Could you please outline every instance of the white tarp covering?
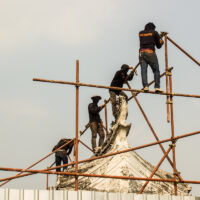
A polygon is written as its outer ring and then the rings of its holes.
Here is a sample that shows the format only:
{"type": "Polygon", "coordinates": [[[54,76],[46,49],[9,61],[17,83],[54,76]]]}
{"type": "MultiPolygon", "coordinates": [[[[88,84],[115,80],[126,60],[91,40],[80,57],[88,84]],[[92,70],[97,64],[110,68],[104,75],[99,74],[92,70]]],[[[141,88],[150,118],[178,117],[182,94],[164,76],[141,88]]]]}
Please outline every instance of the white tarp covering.
{"type": "Polygon", "coordinates": [[[108,193],[104,192],[84,191],[67,191],[45,190],[26,190],[20,189],[22,190],[16,189],[0,189],[0,200],[200,200],[200,198],[199,197],[189,196],[183,196],[161,195],[148,195],[144,194],[138,195],[140,194],[126,193],[108,193]]]}

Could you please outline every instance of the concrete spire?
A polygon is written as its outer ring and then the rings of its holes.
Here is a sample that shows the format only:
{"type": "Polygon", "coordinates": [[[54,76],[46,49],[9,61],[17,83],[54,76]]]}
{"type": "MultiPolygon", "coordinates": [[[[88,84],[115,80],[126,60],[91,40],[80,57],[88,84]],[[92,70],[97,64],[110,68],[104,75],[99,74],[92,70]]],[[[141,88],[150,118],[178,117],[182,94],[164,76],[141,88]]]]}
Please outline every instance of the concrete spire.
{"type": "MultiPolygon", "coordinates": [[[[79,173],[95,174],[99,174],[120,176],[143,177],[148,178],[151,174],[155,167],[151,164],[145,160],[135,152],[131,151],[126,153],[121,154],[96,160],[80,165],[79,169],[79,173]]],[[[79,177],[79,190],[101,191],[112,192],[138,193],[143,185],[144,185],[145,181],[133,180],[126,180],[105,178],[87,177],[79,177]]],[[[100,155],[107,154],[123,150],[130,148],[127,138],[131,125],[126,122],[128,111],[127,103],[121,95],[119,99],[120,103],[120,113],[117,122],[111,128],[109,137],[104,143],[101,150],[100,155]]],[[[174,187],[173,183],[165,182],[149,182],[145,189],[143,193],[150,194],[174,194],[174,187]]],[[[61,176],[58,178],[57,187],[59,189],[74,190],[74,177],[70,176],[61,176]]],[[[163,170],[159,169],[153,177],[153,178],[166,179],[172,179],[175,177],[170,173],[163,170]]],[[[178,184],[178,195],[188,195],[191,189],[188,184],[178,184]]],[[[68,168],[67,171],[72,172],[75,170],[72,168],[68,168]]]]}

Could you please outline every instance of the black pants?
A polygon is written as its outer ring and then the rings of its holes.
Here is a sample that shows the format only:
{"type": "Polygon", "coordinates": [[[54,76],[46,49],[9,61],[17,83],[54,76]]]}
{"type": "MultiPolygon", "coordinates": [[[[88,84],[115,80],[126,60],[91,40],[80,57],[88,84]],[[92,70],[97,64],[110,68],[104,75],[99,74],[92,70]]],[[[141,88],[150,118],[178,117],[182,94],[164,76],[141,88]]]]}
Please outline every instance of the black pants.
{"type": "MultiPolygon", "coordinates": [[[[55,153],[55,158],[56,166],[60,166],[61,164],[62,161],[63,163],[64,164],[68,164],[68,157],[66,153],[67,152],[61,151],[59,151],[55,153]]],[[[57,171],[55,172],[60,172],[61,170],[61,168],[59,168],[55,170],[57,171]]],[[[63,172],[66,168],[68,167],[63,167],[63,172]]]]}

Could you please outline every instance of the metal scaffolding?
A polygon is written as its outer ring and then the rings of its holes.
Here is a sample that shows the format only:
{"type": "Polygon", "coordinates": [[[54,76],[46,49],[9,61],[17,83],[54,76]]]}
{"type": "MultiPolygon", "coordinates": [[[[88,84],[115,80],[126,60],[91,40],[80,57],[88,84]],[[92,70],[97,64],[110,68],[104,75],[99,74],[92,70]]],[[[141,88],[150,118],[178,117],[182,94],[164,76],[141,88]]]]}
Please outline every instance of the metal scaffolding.
{"type": "MultiPolygon", "coordinates": [[[[141,194],[149,182],[152,181],[170,182],[174,184],[174,194],[177,195],[177,184],[182,183],[200,184],[200,181],[185,180],[181,177],[180,173],[177,169],[176,164],[176,154],[175,149],[177,141],[183,138],[195,135],[200,134],[200,131],[196,131],[191,133],[183,134],[179,136],[175,136],[174,129],[174,119],[173,98],[178,96],[181,97],[200,98],[200,95],[174,93],[172,86],[172,72],[173,68],[168,68],[168,40],[186,55],[200,67],[200,63],[196,60],[184,50],[170,38],[169,38],[167,34],[163,37],[165,37],[165,72],[160,75],[160,77],[165,76],[166,80],[166,92],[160,93],[156,93],[152,91],[144,92],[143,88],[140,90],[132,89],[130,85],[127,81],[126,83],[129,88],[122,88],[99,85],[89,84],[79,82],[79,60],[76,61],[76,82],[62,81],[43,79],[34,78],[33,81],[52,83],[65,84],[70,85],[74,85],[76,89],[76,116],[75,120],[76,124],[75,131],[75,138],[66,143],[54,151],[50,153],[25,169],[11,168],[0,167],[0,170],[9,171],[15,171],[19,172],[17,175],[1,179],[0,180],[2,186],[14,179],[31,175],[39,173],[43,174],[47,174],[47,184],[46,188],[49,189],[48,182],[48,174],[58,174],[74,176],[75,178],[75,190],[78,190],[78,177],[81,176],[91,177],[110,178],[116,179],[137,180],[141,180],[146,181],[138,193],[141,194]],[[83,160],[78,160],[78,147],[80,143],[88,149],[93,152],[93,150],[86,144],[80,140],[79,133],[82,135],[89,127],[89,123],[86,125],[84,130],[79,132],[79,91],[79,87],[91,87],[116,90],[121,90],[130,92],[132,96],[128,100],[134,99],[148,125],[156,140],[156,142],[147,144],[116,152],[102,155],[83,160]],[[113,176],[109,175],[102,175],[92,174],[78,173],[78,165],[82,163],[103,158],[144,148],[149,147],[155,145],[159,145],[163,153],[163,156],[152,172],[152,173],[148,178],[140,177],[113,176]],[[171,137],[160,141],[147,116],[137,98],[137,95],[141,93],[161,95],[166,95],[167,105],[167,122],[171,124],[171,137]],[[30,169],[56,152],[63,147],[70,143],[72,141],[74,141],[74,156],[75,160],[73,161],[69,157],[70,163],[63,165],[53,167],[54,163],[49,167],[45,169],[39,170],[30,169]],[[152,178],[161,165],[166,158],[173,169],[174,179],[158,179],[152,178]],[[67,167],[68,166],[75,166],[75,172],[56,172],[51,170],[63,167],[67,167]],[[167,142],[171,142],[170,146],[166,151],[162,144],[167,142]],[[172,152],[172,161],[168,155],[171,150],[172,152]]],[[[107,106],[109,99],[104,101],[105,117],[105,126],[103,125],[106,132],[106,138],[109,136],[107,135],[108,131],[107,106]]],[[[138,63],[133,70],[136,70],[140,63],[138,63]]],[[[155,82],[153,81],[147,85],[151,85],[155,82]]]]}

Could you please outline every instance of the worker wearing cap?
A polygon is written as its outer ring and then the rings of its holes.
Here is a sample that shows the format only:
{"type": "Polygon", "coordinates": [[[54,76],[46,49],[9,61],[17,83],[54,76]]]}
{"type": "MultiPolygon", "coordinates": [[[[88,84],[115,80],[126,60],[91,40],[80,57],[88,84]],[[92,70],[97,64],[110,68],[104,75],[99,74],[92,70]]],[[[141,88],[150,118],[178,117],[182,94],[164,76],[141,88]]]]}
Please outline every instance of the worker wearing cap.
{"type": "MultiPolygon", "coordinates": [[[[62,161],[64,165],[65,164],[68,164],[68,157],[70,154],[74,145],[74,141],[71,141],[71,139],[67,139],[63,138],[54,146],[55,147],[51,150],[54,151],[60,147],[67,143],[67,145],[58,150],[55,154],[55,158],[56,166],[60,166],[62,161]],[[69,142],[70,142],[69,144],[68,142],[69,142]]],[[[56,172],[60,172],[61,170],[62,169],[58,168],[57,167],[56,172]]],[[[63,167],[63,172],[66,168],[68,167],[63,167]]]]}
{"type": "Polygon", "coordinates": [[[147,68],[149,64],[154,74],[155,86],[155,92],[163,92],[160,88],[160,74],[158,61],[157,56],[155,52],[155,46],[159,49],[161,48],[164,42],[161,38],[157,31],[155,31],[156,26],[152,23],[151,22],[147,24],[146,24],[144,30],[139,32],[140,45],[139,56],[139,57],[141,68],[142,83],[144,88],[144,91],[148,91],[149,90],[147,76],[147,68]]]}
{"type": "Polygon", "coordinates": [[[103,144],[105,135],[104,132],[103,128],[101,124],[101,121],[99,113],[102,110],[103,106],[98,106],[98,103],[101,98],[100,96],[96,95],[95,95],[92,97],[91,98],[93,102],[88,105],[89,119],[90,127],[92,134],[92,149],[93,149],[95,153],[97,153],[102,145],[103,144]],[[98,148],[96,144],[97,132],[99,136],[99,141],[98,148]]]}
{"type": "MultiPolygon", "coordinates": [[[[112,87],[118,87],[122,88],[124,83],[127,83],[125,82],[133,79],[134,71],[133,69],[129,75],[127,74],[129,70],[134,68],[126,64],[124,64],[120,67],[122,68],[116,72],[112,81],[110,85],[112,87]]],[[[128,100],[128,98],[126,94],[121,90],[116,90],[110,89],[109,91],[110,95],[110,99],[112,106],[112,110],[114,118],[115,116],[115,120],[116,122],[119,112],[119,110],[117,100],[117,96],[121,95],[125,97],[126,100],[128,100]]]]}

